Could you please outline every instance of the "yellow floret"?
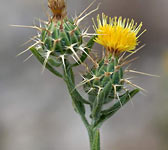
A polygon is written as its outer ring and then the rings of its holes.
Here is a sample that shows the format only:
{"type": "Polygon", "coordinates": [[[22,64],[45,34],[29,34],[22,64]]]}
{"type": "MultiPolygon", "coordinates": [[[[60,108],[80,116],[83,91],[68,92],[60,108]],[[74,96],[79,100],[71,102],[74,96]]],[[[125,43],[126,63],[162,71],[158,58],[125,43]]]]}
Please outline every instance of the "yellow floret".
{"type": "Polygon", "coordinates": [[[97,35],[97,37],[94,41],[104,46],[108,51],[117,53],[117,54],[125,51],[130,52],[132,52],[136,47],[139,43],[138,38],[147,30],[145,30],[140,34],[138,35],[139,32],[142,26],[142,22],[138,27],[136,22],[135,24],[134,21],[134,20],[129,21],[129,19],[126,19],[126,18],[122,20],[122,17],[116,18],[118,17],[111,18],[102,14],[102,20],[101,20],[99,15],[98,14],[97,20],[98,26],[95,25],[95,23],[94,22],[94,27],[97,35]]]}

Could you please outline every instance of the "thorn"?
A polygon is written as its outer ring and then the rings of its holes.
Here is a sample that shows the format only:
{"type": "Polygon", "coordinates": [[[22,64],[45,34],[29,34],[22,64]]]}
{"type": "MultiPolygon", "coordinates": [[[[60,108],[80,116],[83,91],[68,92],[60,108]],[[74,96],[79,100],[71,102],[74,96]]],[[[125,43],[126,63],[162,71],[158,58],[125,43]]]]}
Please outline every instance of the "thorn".
{"type": "Polygon", "coordinates": [[[95,9],[91,11],[81,18],[79,20],[79,16],[76,22],[76,25],[79,25],[80,22],[88,16],[92,14],[94,12],[98,10],[100,6],[100,3],[99,3],[96,9],[95,9]]]}
{"type": "Polygon", "coordinates": [[[72,16],[70,16],[72,19],[74,23],[75,21],[77,18],[77,16],[78,18],[77,13],[75,9],[74,16],[70,15],[72,16]]]}
{"type": "Polygon", "coordinates": [[[125,72],[127,72],[139,74],[153,77],[160,77],[160,76],[146,73],[133,70],[125,70],[125,72]]]}
{"type": "Polygon", "coordinates": [[[114,68],[117,70],[125,65],[126,65],[138,59],[138,57],[134,58],[130,60],[124,62],[120,65],[118,65],[114,68]]]}
{"type": "Polygon", "coordinates": [[[17,57],[23,54],[29,50],[31,48],[35,46],[41,42],[39,41],[35,43],[27,48],[27,49],[16,55],[17,57]]]}
{"type": "Polygon", "coordinates": [[[20,45],[21,47],[24,46],[32,41],[38,37],[38,35],[35,36],[31,37],[33,38],[29,38],[31,39],[27,41],[20,45]]]}
{"type": "Polygon", "coordinates": [[[65,55],[60,55],[60,57],[62,60],[63,65],[65,70],[65,74],[66,72],[65,59],[64,61],[65,57],[65,55]]]}
{"type": "Polygon", "coordinates": [[[71,31],[69,31],[69,35],[70,33],[71,37],[78,28],[77,26],[71,31]]]}
{"type": "Polygon", "coordinates": [[[118,93],[116,93],[117,98],[120,104],[120,105],[122,109],[123,105],[119,97],[118,93]]]}
{"type": "Polygon", "coordinates": [[[80,63],[81,63],[81,61],[79,57],[75,51],[73,47],[78,44],[76,43],[69,46],[66,46],[67,51],[69,48],[73,53],[76,58],[77,58],[80,63]]]}
{"type": "Polygon", "coordinates": [[[143,96],[147,96],[147,94],[141,91],[140,92],[143,96]]]}
{"type": "Polygon", "coordinates": [[[83,76],[81,74],[81,76],[84,80],[77,85],[76,84],[76,88],[81,86],[95,79],[100,79],[102,77],[96,77],[94,74],[92,78],[88,79],[87,79],[83,76]]]}
{"type": "Polygon", "coordinates": [[[90,27],[91,26],[87,27],[89,28],[83,29],[81,33],[82,37],[88,37],[96,35],[100,35],[101,34],[92,33],[88,33],[88,31],[90,27]]]}
{"type": "Polygon", "coordinates": [[[145,44],[143,45],[134,51],[130,54],[124,58],[123,57],[123,61],[124,61],[134,54],[136,53],[144,47],[145,47],[145,44]]]}
{"type": "Polygon", "coordinates": [[[136,78],[132,76],[132,77],[125,78],[125,79],[130,80],[134,78],[136,78]]]}
{"type": "Polygon", "coordinates": [[[133,64],[129,64],[125,69],[126,70],[128,70],[131,66],[133,64]]]}
{"type": "Polygon", "coordinates": [[[33,54],[29,55],[23,62],[25,62],[29,60],[33,55],[33,54]]]}
{"type": "Polygon", "coordinates": [[[82,30],[81,35],[83,37],[91,37],[88,35],[88,31],[90,27],[90,26],[87,28],[82,30]]]}
{"type": "Polygon", "coordinates": [[[118,60],[118,63],[120,63],[124,57],[126,53],[125,51],[120,57],[118,60]]]}
{"type": "Polygon", "coordinates": [[[129,93],[129,91],[128,89],[123,87],[124,91],[127,92],[128,92],[128,95],[132,105],[134,108],[134,104],[131,97],[129,93]]]}
{"type": "Polygon", "coordinates": [[[80,50],[86,54],[95,65],[95,66],[99,66],[97,62],[93,60],[93,58],[84,50],[86,49],[90,49],[86,47],[82,47],[84,46],[82,44],[79,48],[79,50],[80,50]]]}
{"type": "Polygon", "coordinates": [[[102,89],[103,91],[103,87],[101,87],[96,85],[94,86],[98,88],[98,95],[96,96],[99,96],[101,91],[102,89]]]}
{"type": "Polygon", "coordinates": [[[57,43],[62,40],[60,39],[55,39],[51,38],[54,42],[53,46],[52,51],[54,51],[57,43]]]}
{"type": "Polygon", "coordinates": [[[92,6],[96,1],[97,0],[95,0],[85,9],[84,10],[75,20],[75,24],[76,24],[79,18],[92,6]]]}
{"type": "Polygon", "coordinates": [[[123,81],[132,86],[133,87],[135,87],[147,93],[147,91],[141,87],[135,84],[134,84],[128,80],[126,79],[121,79],[121,81],[123,81]]]}
{"type": "Polygon", "coordinates": [[[115,72],[105,72],[104,70],[104,76],[108,77],[114,73],[115,72]]]}
{"type": "Polygon", "coordinates": [[[42,29],[36,26],[32,26],[20,25],[11,25],[9,26],[15,27],[28,28],[36,29],[40,31],[42,31],[42,29]]]}
{"type": "Polygon", "coordinates": [[[93,89],[94,91],[94,88],[90,88],[90,90],[86,93],[89,94],[93,89]]]}
{"type": "Polygon", "coordinates": [[[46,57],[43,63],[43,66],[42,73],[44,73],[45,68],[48,61],[49,57],[52,52],[52,51],[47,50],[46,57]]]}
{"type": "Polygon", "coordinates": [[[87,34],[88,31],[90,27],[89,25],[88,27],[83,29],[81,33],[82,34],[87,34]]]}
{"type": "Polygon", "coordinates": [[[39,18],[35,17],[36,20],[39,21],[39,24],[43,24],[42,23],[46,25],[48,24],[48,22],[39,18]]]}
{"type": "Polygon", "coordinates": [[[113,83],[112,85],[114,89],[114,96],[116,99],[117,92],[116,87],[113,83]]]}
{"type": "Polygon", "coordinates": [[[79,63],[79,61],[73,56],[74,54],[71,55],[71,56],[78,65],[79,63]]]}
{"type": "Polygon", "coordinates": [[[123,87],[123,85],[115,84],[116,87],[123,87]]]}
{"type": "Polygon", "coordinates": [[[81,77],[85,80],[86,78],[80,73],[79,73],[81,77]]]}

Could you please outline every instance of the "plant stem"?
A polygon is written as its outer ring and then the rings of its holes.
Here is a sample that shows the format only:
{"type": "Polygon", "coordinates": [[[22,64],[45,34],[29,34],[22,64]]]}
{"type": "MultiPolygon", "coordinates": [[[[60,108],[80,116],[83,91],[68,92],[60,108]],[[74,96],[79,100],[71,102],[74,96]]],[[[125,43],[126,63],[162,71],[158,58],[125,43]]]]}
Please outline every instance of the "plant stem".
{"type": "MultiPolygon", "coordinates": [[[[83,103],[81,103],[81,100],[82,98],[78,92],[75,88],[72,78],[73,78],[73,76],[72,71],[70,75],[69,69],[65,69],[67,70],[64,70],[64,80],[67,86],[69,92],[71,96],[74,106],[75,109],[78,114],[80,115],[81,119],[83,122],[88,132],[90,144],[90,150],[100,150],[100,136],[99,129],[92,125],[90,125],[86,117],[85,116],[85,107],[83,103]]],[[[68,63],[66,67],[68,68],[68,63]]]]}
{"type": "Polygon", "coordinates": [[[90,130],[88,130],[89,139],[90,143],[90,150],[100,150],[100,134],[99,129],[90,128],[90,130]]]}
{"type": "Polygon", "coordinates": [[[83,121],[84,124],[87,129],[89,128],[89,124],[86,118],[84,113],[83,113],[81,109],[80,102],[79,100],[76,100],[76,97],[74,93],[75,92],[74,88],[69,82],[69,80],[65,80],[70,94],[72,99],[75,106],[76,111],[78,112],[80,116],[82,121],[83,121]]]}

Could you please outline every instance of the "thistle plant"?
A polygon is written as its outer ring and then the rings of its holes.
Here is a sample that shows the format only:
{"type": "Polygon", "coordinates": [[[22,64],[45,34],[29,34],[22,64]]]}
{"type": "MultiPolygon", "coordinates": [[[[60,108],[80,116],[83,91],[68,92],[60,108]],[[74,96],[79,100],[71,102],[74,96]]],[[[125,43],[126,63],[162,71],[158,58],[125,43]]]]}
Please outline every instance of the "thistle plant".
{"type": "Polygon", "coordinates": [[[48,0],[48,5],[52,12],[52,16],[50,16],[48,21],[40,21],[40,26],[28,26],[31,28],[37,29],[38,33],[36,37],[35,35],[31,40],[35,41],[35,44],[34,44],[24,51],[19,54],[21,54],[28,50],[30,50],[43,66],[43,69],[47,69],[59,78],[64,80],[72,99],[72,105],[74,109],[80,116],[88,132],[91,150],[100,150],[100,133],[99,131],[103,123],[117,112],[141,90],[145,90],[131,82],[129,77],[125,79],[125,74],[132,72],[133,73],[146,74],[138,71],[128,69],[126,66],[136,59],[129,59],[132,55],[138,51],[142,46],[137,49],[136,48],[139,44],[139,37],[147,30],[140,31],[142,27],[142,23],[138,24],[134,22],[134,20],[125,19],[115,17],[113,18],[109,17],[104,14],[103,13],[101,18],[100,15],[97,15],[97,22],[93,20],[93,25],[95,33],[92,34],[88,33],[88,29],[81,29],[80,24],[87,16],[96,11],[99,7],[85,15],[84,14],[94,2],[77,17],[73,19],[68,18],[66,14],[66,5],[64,0],[48,0]],[[80,83],[76,84],[73,68],[82,65],[86,67],[86,71],[81,74],[82,80],[80,83]],[[90,54],[93,53],[93,47],[96,42],[104,47],[102,51],[103,55],[97,59],[90,54]],[[79,87],[83,87],[84,91],[87,95],[87,99],[83,98],[78,90],[79,87]],[[85,61],[87,59],[91,60],[92,64],[88,67],[85,61]],[[90,114],[86,116],[86,107],[90,107],[90,114]],[[89,37],[89,41],[85,39],[89,37]]]}

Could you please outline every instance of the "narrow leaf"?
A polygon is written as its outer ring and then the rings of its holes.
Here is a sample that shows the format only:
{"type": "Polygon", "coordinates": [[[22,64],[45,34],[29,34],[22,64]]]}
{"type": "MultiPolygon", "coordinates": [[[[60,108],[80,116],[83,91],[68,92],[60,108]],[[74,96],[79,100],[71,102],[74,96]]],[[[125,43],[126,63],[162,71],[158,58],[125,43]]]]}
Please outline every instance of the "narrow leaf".
{"type": "MultiPolygon", "coordinates": [[[[45,58],[41,56],[37,49],[34,47],[30,49],[31,51],[34,55],[40,62],[42,65],[44,63],[45,59],[45,58]]],[[[57,71],[56,72],[56,68],[55,70],[47,61],[46,66],[46,68],[54,74],[59,77],[62,78],[62,74],[57,71]]]]}
{"type": "Polygon", "coordinates": [[[108,92],[112,87],[111,82],[109,82],[109,84],[108,82],[106,86],[105,86],[97,97],[97,100],[95,100],[95,103],[93,107],[92,116],[93,118],[94,116],[95,120],[98,120],[100,116],[100,111],[101,113],[102,106],[104,103],[104,101],[108,94],[108,92]]]}
{"type": "Polygon", "coordinates": [[[130,92],[126,92],[121,98],[120,96],[120,102],[116,102],[113,106],[108,109],[101,112],[102,114],[99,121],[94,125],[97,126],[101,126],[101,125],[104,121],[108,119],[116,113],[119,109],[125,105],[128,101],[140,91],[139,89],[135,89],[130,92]],[[121,105],[122,103],[122,106],[121,105]]]}

